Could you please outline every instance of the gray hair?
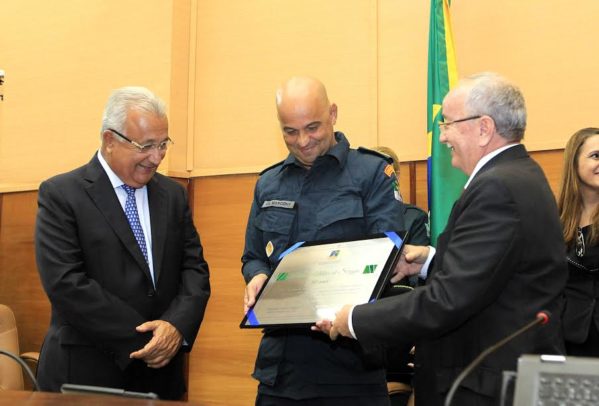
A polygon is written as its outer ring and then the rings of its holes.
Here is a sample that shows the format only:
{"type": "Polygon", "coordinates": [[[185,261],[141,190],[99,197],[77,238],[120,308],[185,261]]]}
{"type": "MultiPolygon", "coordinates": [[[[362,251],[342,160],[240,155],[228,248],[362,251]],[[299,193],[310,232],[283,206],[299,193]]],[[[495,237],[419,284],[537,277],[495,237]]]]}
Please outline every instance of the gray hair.
{"type": "Polygon", "coordinates": [[[501,76],[495,73],[486,72],[464,78],[465,80],[473,82],[470,90],[466,98],[465,105],[467,111],[469,115],[487,115],[493,118],[498,133],[507,140],[513,142],[517,142],[521,141],[525,134],[527,116],[526,111],[525,101],[520,89],[501,76]]]}
{"type": "Polygon", "coordinates": [[[117,131],[123,132],[128,111],[132,109],[149,112],[161,117],[166,117],[166,109],[163,101],[146,88],[142,87],[134,87],[130,86],[117,89],[112,92],[107,102],[103,113],[102,122],[101,134],[111,128],[117,131]]]}

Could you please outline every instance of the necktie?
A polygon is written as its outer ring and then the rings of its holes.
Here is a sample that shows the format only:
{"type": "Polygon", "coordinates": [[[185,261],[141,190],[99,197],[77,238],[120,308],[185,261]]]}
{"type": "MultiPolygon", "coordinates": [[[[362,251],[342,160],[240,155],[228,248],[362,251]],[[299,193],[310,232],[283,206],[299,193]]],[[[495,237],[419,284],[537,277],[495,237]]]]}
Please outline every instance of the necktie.
{"type": "Polygon", "coordinates": [[[139,218],[136,202],[135,195],[135,191],[136,189],[123,183],[122,188],[127,192],[127,197],[125,205],[125,213],[134,235],[137,242],[145,258],[146,262],[148,262],[148,257],[144,234],[139,218]]]}

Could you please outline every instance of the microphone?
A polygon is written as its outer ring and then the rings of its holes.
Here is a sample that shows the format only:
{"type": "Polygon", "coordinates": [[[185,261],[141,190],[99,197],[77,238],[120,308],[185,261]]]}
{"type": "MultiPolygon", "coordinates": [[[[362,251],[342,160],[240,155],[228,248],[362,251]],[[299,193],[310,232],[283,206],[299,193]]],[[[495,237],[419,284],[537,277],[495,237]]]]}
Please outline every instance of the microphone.
{"type": "Polygon", "coordinates": [[[39,391],[39,387],[33,373],[27,364],[19,357],[7,351],[0,349],[0,354],[5,355],[19,363],[22,368],[23,368],[31,381],[33,385],[34,391],[39,391]]]}
{"type": "Polygon", "coordinates": [[[536,315],[535,319],[510,335],[504,338],[485,350],[470,363],[458,376],[454,381],[445,399],[444,406],[450,406],[454,395],[459,385],[469,374],[477,366],[489,355],[504,345],[528,330],[537,325],[545,325],[550,321],[551,313],[546,310],[541,310],[536,315]]]}

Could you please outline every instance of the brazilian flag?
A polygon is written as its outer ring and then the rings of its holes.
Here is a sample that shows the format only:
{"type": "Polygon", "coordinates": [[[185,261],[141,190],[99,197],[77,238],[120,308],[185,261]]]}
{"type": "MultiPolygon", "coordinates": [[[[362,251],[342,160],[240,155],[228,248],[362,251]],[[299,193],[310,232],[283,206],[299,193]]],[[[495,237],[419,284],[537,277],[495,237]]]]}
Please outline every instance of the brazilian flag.
{"type": "Polygon", "coordinates": [[[430,220],[431,244],[436,247],[437,237],[445,228],[453,204],[460,194],[467,179],[466,174],[451,166],[451,154],[448,148],[439,142],[440,131],[437,124],[441,117],[441,109],[443,99],[447,93],[457,82],[457,69],[455,59],[455,54],[449,9],[450,4],[449,0],[431,0],[429,35],[428,64],[427,126],[428,144],[428,196],[430,220]]]}

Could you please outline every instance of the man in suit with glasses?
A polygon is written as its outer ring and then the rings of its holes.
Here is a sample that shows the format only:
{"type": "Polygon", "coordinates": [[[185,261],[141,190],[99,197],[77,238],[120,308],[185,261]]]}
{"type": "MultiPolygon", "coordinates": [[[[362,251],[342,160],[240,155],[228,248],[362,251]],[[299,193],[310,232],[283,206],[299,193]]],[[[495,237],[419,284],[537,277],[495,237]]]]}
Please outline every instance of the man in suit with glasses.
{"type": "Polygon", "coordinates": [[[191,215],[185,190],[174,181],[156,172],[171,142],[168,136],[168,122],[163,102],[146,88],[126,87],[112,92],[104,112],[101,133],[102,146],[87,165],[44,181],[40,186],[35,237],[37,263],[42,283],[52,305],[51,323],[41,351],[37,377],[42,390],[58,391],[63,383],[105,386],[140,392],[155,392],[162,399],[179,399],[185,391],[183,372],[183,353],[191,349],[201,323],[210,293],[208,267],[191,215]]]}

